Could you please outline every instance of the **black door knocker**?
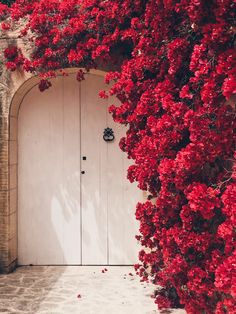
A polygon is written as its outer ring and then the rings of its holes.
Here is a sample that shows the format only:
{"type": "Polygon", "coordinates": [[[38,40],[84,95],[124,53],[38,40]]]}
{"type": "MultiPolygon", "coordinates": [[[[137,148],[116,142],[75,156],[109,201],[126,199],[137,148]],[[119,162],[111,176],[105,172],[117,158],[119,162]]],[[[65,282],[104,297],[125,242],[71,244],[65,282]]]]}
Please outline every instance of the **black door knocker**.
{"type": "Polygon", "coordinates": [[[103,137],[104,141],[109,142],[114,140],[115,136],[114,135],[114,131],[110,128],[108,127],[104,129],[103,137]]]}

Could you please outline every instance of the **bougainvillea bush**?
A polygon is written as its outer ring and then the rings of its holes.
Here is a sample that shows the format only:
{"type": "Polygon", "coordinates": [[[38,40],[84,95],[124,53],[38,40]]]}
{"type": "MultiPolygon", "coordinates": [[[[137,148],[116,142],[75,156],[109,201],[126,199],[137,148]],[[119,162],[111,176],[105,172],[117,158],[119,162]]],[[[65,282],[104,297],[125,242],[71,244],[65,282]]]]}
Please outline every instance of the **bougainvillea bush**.
{"type": "MultiPolygon", "coordinates": [[[[30,58],[26,58],[16,46],[5,50],[6,64],[10,71],[20,67],[26,71],[40,74],[42,80],[39,87],[42,91],[51,85],[49,78],[55,75],[55,70],[71,67],[81,67],[87,70],[79,70],[77,79],[81,80],[89,69],[106,64],[119,66],[116,71],[106,74],[106,82],[114,82],[109,94],[117,96],[121,103],[120,107],[110,106],[115,121],[129,126],[126,137],[121,139],[120,146],[134,162],[128,171],[128,177],[131,182],[137,181],[140,189],[149,191],[148,201],[137,204],[136,217],[140,222],[140,234],[136,236],[143,248],[139,254],[140,264],[134,266],[143,280],[149,280],[160,287],[153,296],[160,309],[174,307],[184,307],[188,313],[236,313],[236,257],[235,236],[236,214],[235,119],[234,95],[236,91],[235,14],[235,0],[41,0],[17,0],[9,11],[1,4],[0,9],[3,21],[2,28],[8,30],[16,21],[23,20],[26,24],[20,35],[33,42],[35,47],[30,58]]],[[[101,91],[100,96],[106,98],[106,92],[101,91]]]]}

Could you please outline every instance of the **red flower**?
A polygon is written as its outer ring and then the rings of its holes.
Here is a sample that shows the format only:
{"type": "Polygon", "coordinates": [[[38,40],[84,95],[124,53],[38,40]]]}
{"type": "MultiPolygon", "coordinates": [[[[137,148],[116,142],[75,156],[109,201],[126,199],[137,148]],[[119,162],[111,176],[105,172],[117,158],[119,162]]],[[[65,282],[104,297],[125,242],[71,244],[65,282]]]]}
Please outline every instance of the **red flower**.
{"type": "Polygon", "coordinates": [[[82,71],[84,70],[79,70],[77,73],[76,79],[80,82],[81,81],[85,79],[84,74],[86,74],[82,71]]]}
{"type": "Polygon", "coordinates": [[[7,69],[9,69],[11,71],[15,71],[17,67],[16,63],[14,62],[7,62],[6,65],[7,69]]]}
{"type": "Polygon", "coordinates": [[[3,22],[1,25],[2,30],[6,31],[10,29],[11,28],[10,24],[3,22]]]}
{"type": "Polygon", "coordinates": [[[39,90],[42,92],[49,88],[50,86],[51,88],[51,84],[52,85],[50,81],[44,79],[40,81],[39,86],[39,90]]]}
{"type": "Polygon", "coordinates": [[[104,99],[107,99],[108,97],[107,93],[105,92],[107,91],[100,91],[99,94],[100,97],[104,99]]]}
{"type": "Polygon", "coordinates": [[[225,99],[229,99],[231,95],[236,93],[236,81],[235,76],[232,75],[230,76],[224,80],[223,87],[222,85],[223,95],[227,98],[225,99]]]}
{"type": "Polygon", "coordinates": [[[19,51],[17,47],[11,46],[13,47],[6,48],[4,52],[4,55],[6,59],[11,60],[15,60],[17,58],[18,54],[19,51]]]}
{"type": "Polygon", "coordinates": [[[2,18],[6,17],[6,16],[9,11],[9,10],[8,6],[2,3],[0,3],[0,18],[2,18]]]}
{"type": "Polygon", "coordinates": [[[194,211],[199,211],[204,218],[207,219],[211,219],[215,214],[214,209],[219,208],[221,204],[219,199],[218,197],[219,191],[209,188],[205,185],[205,184],[195,183],[191,185],[186,189],[186,196],[189,201],[189,205],[191,210],[194,211]]]}

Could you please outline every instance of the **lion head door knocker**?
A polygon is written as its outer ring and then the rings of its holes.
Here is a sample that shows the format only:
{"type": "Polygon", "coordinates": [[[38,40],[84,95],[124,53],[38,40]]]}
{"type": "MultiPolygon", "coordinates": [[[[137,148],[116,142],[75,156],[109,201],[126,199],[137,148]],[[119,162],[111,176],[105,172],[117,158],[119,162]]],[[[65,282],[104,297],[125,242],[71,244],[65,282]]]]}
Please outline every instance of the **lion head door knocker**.
{"type": "Polygon", "coordinates": [[[104,141],[109,142],[113,141],[115,139],[114,132],[111,128],[108,127],[104,129],[103,136],[104,141]]]}

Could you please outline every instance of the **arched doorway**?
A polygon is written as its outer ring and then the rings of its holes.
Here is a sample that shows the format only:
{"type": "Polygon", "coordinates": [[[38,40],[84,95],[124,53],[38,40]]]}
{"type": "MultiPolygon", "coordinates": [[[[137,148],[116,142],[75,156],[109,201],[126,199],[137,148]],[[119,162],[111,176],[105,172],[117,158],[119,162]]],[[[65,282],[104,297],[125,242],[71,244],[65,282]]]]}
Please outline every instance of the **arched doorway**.
{"type": "Polygon", "coordinates": [[[20,106],[18,118],[18,264],[23,265],[29,264],[40,265],[56,264],[111,265],[126,265],[134,263],[137,259],[137,244],[134,237],[137,232],[137,225],[134,214],[135,205],[141,198],[141,192],[127,181],[126,172],[128,165],[127,157],[119,150],[118,143],[125,130],[120,126],[114,123],[107,110],[112,100],[99,100],[98,91],[105,89],[103,73],[99,71],[92,71],[80,84],[75,78],[75,74],[71,73],[67,76],[59,76],[53,80],[53,86],[42,94],[35,85],[25,96],[20,106]],[[116,139],[110,143],[103,140],[103,132],[106,127],[112,128],[116,139]]]}

